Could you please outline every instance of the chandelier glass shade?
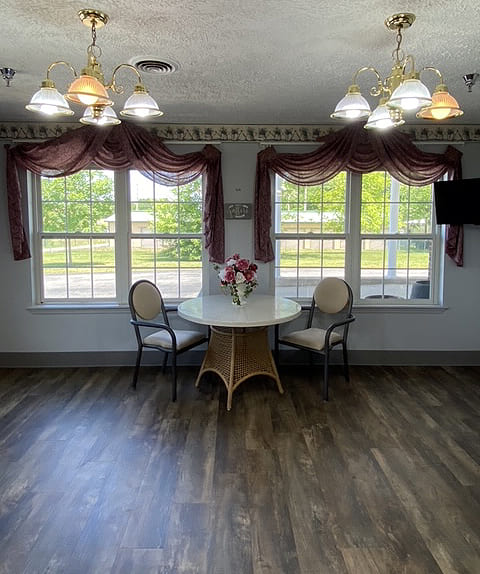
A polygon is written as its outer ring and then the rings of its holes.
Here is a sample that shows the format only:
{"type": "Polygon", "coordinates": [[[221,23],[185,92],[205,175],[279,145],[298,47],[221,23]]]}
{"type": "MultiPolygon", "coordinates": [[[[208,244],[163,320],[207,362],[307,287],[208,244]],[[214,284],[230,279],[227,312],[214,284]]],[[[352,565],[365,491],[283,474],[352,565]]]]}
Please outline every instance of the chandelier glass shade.
{"type": "Polygon", "coordinates": [[[108,96],[106,88],[96,78],[82,74],[79,78],[75,79],[69,87],[65,97],[69,101],[83,105],[88,106],[96,104],[101,104],[106,106],[110,106],[114,103],[108,96]]]}
{"type": "Polygon", "coordinates": [[[461,111],[457,101],[448,92],[441,74],[435,67],[425,67],[418,73],[415,69],[415,62],[413,56],[409,55],[405,56],[401,48],[402,36],[402,30],[411,26],[415,20],[415,15],[410,13],[395,14],[385,20],[385,24],[388,29],[397,32],[396,40],[397,45],[393,53],[394,62],[389,76],[383,80],[377,70],[373,67],[363,67],[356,71],[345,96],[340,100],[331,116],[336,119],[357,120],[369,118],[364,127],[368,129],[384,129],[401,125],[406,122],[403,117],[404,113],[417,111],[416,117],[440,121],[461,115],[461,111]],[[370,90],[370,96],[380,97],[379,104],[372,113],[368,101],[362,96],[358,83],[359,75],[368,71],[376,75],[377,82],[370,90]],[[425,71],[432,71],[440,77],[441,84],[436,87],[433,97],[420,77],[425,71]]]}
{"type": "Polygon", "coordinates": [[[133,93],[126,101],[123,108],[120,112],[121,116],[132,117],[140,117],[145,118],[163,115],[163,112],[160,111],[155,101],[148,93],[142,84],[137,84],[133,93]]]}
{"type": "Polygon", "coordinates": [[[109,93],[124,94],[124,88],[116,82],[117,72],[121,69],[128,69],[136,75],[136,83],[133,93],[126,101],[120,115],[137,119],[157,117],[163,114],[155,101],[149,94],[137,69],[129,64],[120,64],[114,69],[110,83],[105,82],[101,66],[98,59],[101,55],[101,50],[96,44],[96,30],[108,22],[108,16],[104,13],[96,10],[86,9],[78,12],[78,16],[85,25],[91,27],[92,42],[87,50],[87,64],[78,77],[75,70],[68,62],[62,61],[53,62],[47,69],[46,79],[42,82],[41,87],[33,96],[26,108],[31,111],[43,113],[52,116],[66,116],[73,115],[74,111],[69,108],[69,101],[87,108],[79,122],[96,125],[112,125],[121,123],[112,107],[114,102],[109,93]],[[74,78],[67,91],[64,96],[57,90],[55,84],[50,78],[50,72],[58,65],[67,66],[73,72],[74,78]]]}
{"type": "Polygon", "coordinates": [[[30,102],[26,107],[26,110],[43,113],[47,115],[58,116],[70,116],[74,114],[74,110],[71,110],[65,98],[54,87],[50,87],[43,82],[41,89],[34,94],[30,102]]]}
{"type": "Polygon", "coordinates": [[[364,127],[367,129],[384,129],[398,126],[405,123],[401,115],[401,112],[395,112],[387,106],[387,98],[382,98],[379,103],[379,104],[368,118],[367,122],[364,127]]]}
{"type": "Polygon", "coordinates": [[[84,124],[101,126],[116,125],[122,123],[111,106],[97,106],[93,105],[86,108],[80,122],[84,124]]]}
{"type": "Polygon", "coordinates": [[[358,85],[352,84],[349,88],[347,93],[341,101],[337,105],[334,112],[331,117],[339,119],[362,119],[368,117],[372,111],[367,100],[362,96],[358,85]]]}
{"type": "Polygon", "coordinates": [[[432,102],[431,106],[424,108],[417,113],[417,117],[422,119],[437,120],[442,120],[463,115],[463,111],[461,110],[457,101],[448,91],[447,87],[443,84],[439,84],[436,88],[432,96],[432,102]]]}
{"type": "Polygon", "coordinates": [[[405,111],[416,110],[423,107],[428,106],[433,102],[428,88],[417,78],[410,78],[404,80],[394,91],[387,102],[387,106],[391,108],[398,108],[405,111]]]}

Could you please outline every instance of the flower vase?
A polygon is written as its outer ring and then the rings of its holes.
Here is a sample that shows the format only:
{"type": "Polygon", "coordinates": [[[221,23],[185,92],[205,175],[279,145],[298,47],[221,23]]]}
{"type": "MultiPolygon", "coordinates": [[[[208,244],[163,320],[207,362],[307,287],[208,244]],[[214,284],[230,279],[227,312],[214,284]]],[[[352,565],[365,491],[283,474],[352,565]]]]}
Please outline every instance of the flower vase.
{"type": "Polygon", "coordinates": [[[234,286],[233,285],[231,290],[232,298],[232,304],[238,306],[243,306],[247,304],[247,299],[248,295],[246,291],[246,285],[242,284],[238,284],[234,286]]]}

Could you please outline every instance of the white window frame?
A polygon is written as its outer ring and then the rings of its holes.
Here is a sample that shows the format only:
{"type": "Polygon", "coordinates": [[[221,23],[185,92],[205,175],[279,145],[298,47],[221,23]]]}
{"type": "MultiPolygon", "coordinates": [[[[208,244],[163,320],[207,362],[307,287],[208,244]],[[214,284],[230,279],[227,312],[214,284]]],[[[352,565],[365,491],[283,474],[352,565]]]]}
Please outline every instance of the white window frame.
{"type": "MultiPolygon", "coordinates": [[[[79,237],[85,239],[91,236],[87,234],[44,234],[41,229],[42,216],[41,185],[41,176],[29,172],[28,175],[30,232],[30,241],[32,248],[32,302],[34,307],[96,308],[118,306],[125,307],[128,303],[128,294],[132,280],[131,257],[131,239],[141,236],[131,231],[130,210],[130,185],[129,170],[114,170],[115,233],[95,234],[100,239],[103,235],[115,238],[115,276],[116,298],[97,298],[79,299],[51,298],[45,299],[43,291],[42,270],[42,238],[46,235],[53,238],[57,235],[63,237],[79,237]]],[[[208,254],[205,247],[203,220],[201,234],[193,234],[202,241],[202,291],[206,290],[208,283],[208,254]]],[[[164,236],[152,234],[141,234],[142,239],[151,237],[157,239],[164,236]]],[[[172,304],[176,304],[183,299],[177,298],[164,299],[172,304]]],[[[202,203],[205,197],[205,181],[202,177],[202,203]]],[[[188,239],[190,235],[179,234],[175,237],[188,239]]],[[[100,170],[96,166],[84,169],[100,170]]]]}
{"type": "MultiPolygon", "coordinates": [[[[361,207],[362,175],[346,171],[345,216],[345,280],[351,285],[354,296],[355,307],[401,307],[405,308],[424,307],[440,307],[443,303],[444,244],[444,227],[436,224],[432,198],[432,230],[431,234],[377,234],[387,239],[401,240],[424,239],[426,235],[431,237],[433,254],[431,263],[432,267],[430,279],[430,298],[425,300],[411,299],[360,299],[361,281],[361,247],[363,239],[371,239],[373,234],[361,234],[361,207]]],[[[277,214],[274,207],[271,239],[274,246],[277,239],[288,238],[285,234],[276,233],[277,214]]],[[[279,177],[276,173],[272,185],[272,205],[275,206],[275,195],[279,177]]],[[[301,303],[308,303],[312,298],[297,298],[293,297],[301,303]]],[[[273,291],[275,288],[275,274],[274,269],[272,273],[273,291]]],[[[335,234],[327,238],[337,238],[335,234]]],[[[323,238],[319,235],[314,238],[323,238]]],[[[271,266],[275,269],[275,264],[271,266]]]]}

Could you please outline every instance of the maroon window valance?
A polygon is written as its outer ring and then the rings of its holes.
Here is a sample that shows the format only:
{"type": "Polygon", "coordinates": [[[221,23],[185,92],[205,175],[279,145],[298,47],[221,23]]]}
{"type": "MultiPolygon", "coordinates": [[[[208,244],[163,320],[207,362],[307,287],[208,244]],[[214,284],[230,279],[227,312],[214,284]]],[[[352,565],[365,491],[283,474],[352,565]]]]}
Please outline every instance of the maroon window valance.
{"type": "MultiPolygon", "coordinates": [[[[278,174],[287,181],[299,185],[319,185],[329,180],[342,171],[346,170],[356,173],[366,173],[379,170],[385,170],[402,183],[414,186],[421,186],[433,183],[447,173],[449,179],[461,179],[461,152],[452,146],[448,146],[444,154],[439,154],[423,152],[414,145],[409,136],[398,131],[392,131],[381,133],[365,130],[362,123],[356,123],[341,130],[334,132],[319,140],[323,142],[321,146],[313,152],[301,154],[287,153],[277,153],[273,147],[266,148],[257,155],[254,216],[255,220],[255,259],[266,262],[275,259],[270,234],[272,220],[271,197],[271,172],[278,174]]],[[[447,227],[446,252],[460,267],[463,263],[463,225],[451,225],[447,227]]]]}
{"type": "Polygon", "coordinates": [[[155,172],[155,180],[166,185],[183,185],[191,182],[203,174],[206,176],[204,218],[205,245],[211,261],[224,262],[224,221],[223,190],[221,170],[221,151],[208,144],[201,151],[178,155],[170,151],[159,138],[144,128],[125,122],[115,126],[102,128],[86,126],[64,134],[55,139],[40,143],[24,143],[11,148],[7,146],[7,187],[10,228],[14,260],[29,259],[30,253],[22,213],[22,192],[20,184],[19,170],[24,169],[43,176],[67,176],[94,165],[104,169],[121,170],[130,168],[155,172]]]}

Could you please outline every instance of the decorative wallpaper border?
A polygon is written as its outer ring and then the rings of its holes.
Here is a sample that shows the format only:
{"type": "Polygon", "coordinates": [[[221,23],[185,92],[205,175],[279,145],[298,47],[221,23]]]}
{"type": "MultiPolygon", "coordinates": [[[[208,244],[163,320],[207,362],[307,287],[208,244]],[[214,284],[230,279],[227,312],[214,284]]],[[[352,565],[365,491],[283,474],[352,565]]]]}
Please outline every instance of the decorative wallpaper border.
{"type": "MultiPolygon", "coordinates": [[[[341,128],[341,125],[218,125],[147,124],[147,129],[167,142],[193,142],[211,143],[226,142],[290,143],[314,143],[321,137],[341,128]]],[[[480,125],[451,125],[447,126],[429,125],[411,125],[400,128],[402,132],[410,134],[415,141],[450,142],[480,142],[480,125]]],[[[77,128],[81,127],[81,123],[37,123],[3,122],[0,126],[0,140],[17,141],[30,141],[50,139],[77,128]]]]}

